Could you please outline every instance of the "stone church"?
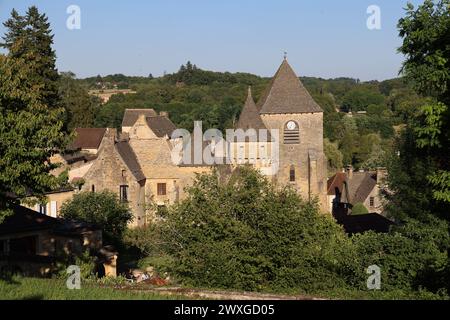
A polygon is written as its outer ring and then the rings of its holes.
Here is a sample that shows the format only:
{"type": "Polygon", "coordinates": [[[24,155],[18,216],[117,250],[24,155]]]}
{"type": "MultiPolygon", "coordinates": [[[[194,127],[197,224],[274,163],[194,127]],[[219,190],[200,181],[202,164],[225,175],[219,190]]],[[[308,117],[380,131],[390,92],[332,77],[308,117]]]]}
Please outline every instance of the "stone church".
{"type": "MultiPolygon", "coordinates": [[[[261,171],[271,176],[273,181],[278,184],[289,184],[293,187],[306,199],[311,200],[317,197],[323,211],[327,210],[326,202],[327,194],[326,188],[327,180],[327,172],[326,159],[323,148],[323,110],[313,99],[301,82],[285,58],[278,70],[256,104],[253,99],[250,89],[243,109],[236,127],[243,130],[253,129],[258,130],[265,129],[278,131],[279,135],[276,139],[267,139],[263,141],[258,135],[258,151],[262,148],[274,150],[274,146],[278,149],[276,157],[269,151],[269,160],[278,162],[275,170],[261,171]]],[[[269,167],[271,163],[261,163],[262,157],[257,157],[256,166],[260,168],[269,167]]],[[[248,143],[243,142],[239,147],[243,149],[248,148],[248,143]]]]}
{"type": "MultiPolygon", "coordinates": [[[[213,165],[201,162],[192,164],[174,163],[172,156],[175,147],[179,139],[173,139],[172,134],[176,127],[165,112],[158,114],[152,109],[126,109],[120,134],[114,129],[103,129],[94,141],[90,131],[85,135],[79,135],[75,144],[79,153],[91,153],[74,158],[83,160],[70,165],[69,177],[73,180],[83,180],[80,190],[94,192],[105,190],[116,192],[122,201],[127,201],[134,215],[132,226],[141,226],[156,219],[158,210],[185,197],[184,188],[192,183],[196,173],[210,172],[213,165]]],[[[307,200],[318,198],[323,212],[327,211],[326,168],[326,161],[323,149],[323,111],[312,98],[288,63],[285,59],[256,104],[253,99],[250,88],[244,107],[234,129],[249,130],[270,131],[266,137],[258,135],[256,141],[247,139],[228,141],[224,156],[231,160],[227,167],[231,170],[241,163],[251,163],[272,181],[279,185],[289,184],[294,188],[307,200]],[[252,155],[246,150],[256,147],[256,154],[252,155]]]]}

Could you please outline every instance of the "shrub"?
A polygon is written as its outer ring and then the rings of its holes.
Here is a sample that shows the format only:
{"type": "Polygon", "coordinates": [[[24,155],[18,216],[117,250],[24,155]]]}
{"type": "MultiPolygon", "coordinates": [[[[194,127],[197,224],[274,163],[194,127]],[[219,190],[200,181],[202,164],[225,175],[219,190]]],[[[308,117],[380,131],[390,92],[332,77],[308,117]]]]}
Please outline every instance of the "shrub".
{"type": "Polygon", "coordinates": [[[127,225],[133,218],[127,203],[121,202],[116,194],[110,191],[104,191],[100,192],[82,192],[74,195],[73,199],[63,204],[61,208],[61,214],[64,218],[78,220],[97,225],[102,228],[104,242],[111,242],[111,244],[119,245],[121,243],[123,234],[126,229],[127,225]]]}
{"type": "Polygon", "coordinates": [[[365,207],[363,203],[356,203],[352,208],[351,214],[354,215],[359,215],[368,214],[369,212],[366,207],[365,207]]]}

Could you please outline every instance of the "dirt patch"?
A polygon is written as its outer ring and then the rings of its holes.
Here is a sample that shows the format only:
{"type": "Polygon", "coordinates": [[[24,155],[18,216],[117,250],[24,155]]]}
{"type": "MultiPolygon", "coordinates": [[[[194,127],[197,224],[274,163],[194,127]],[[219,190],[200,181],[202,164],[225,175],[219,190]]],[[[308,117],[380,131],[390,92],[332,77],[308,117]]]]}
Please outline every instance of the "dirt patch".
{"type": "Polygon", "coordinates": [[[223,291],[217,290],[190,289],[178,287],[161,287],[157,288],[153,287],[139,285],[141,286],[129,287],[123,287],[119,289],[124,290],[149,292],[161,295],[176,296],[185,296],[192,299],[230,300],[325,300],[320,298],[302,295],[288,295],[272,294],[248,292],[223,291]]]}

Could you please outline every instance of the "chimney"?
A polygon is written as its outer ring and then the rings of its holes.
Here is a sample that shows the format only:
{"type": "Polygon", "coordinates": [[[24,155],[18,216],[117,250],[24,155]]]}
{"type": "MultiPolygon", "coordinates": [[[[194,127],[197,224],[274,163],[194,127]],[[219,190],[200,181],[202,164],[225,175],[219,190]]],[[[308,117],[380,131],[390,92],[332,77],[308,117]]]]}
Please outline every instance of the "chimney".
{"type": "Polygon", "coordinates": [[[353,175],[353,166],[351,165],[347,165],[346,167],[346,171],[348,179],[352,179],[353,175]]]}
{"type": "Polygon", "coordinates": [[[169,113],[166,111],[161,111],[160,110],[159,115],[164,117],[169,118],[169,113]]]}
{"type": "Polygon", "coordinates": [[[384,181],[386,177],[387,173],[387,172],[386,168],[382,168],[378,167],[376,170],[376,174],[377,184],[383,184],[384,181]]]}

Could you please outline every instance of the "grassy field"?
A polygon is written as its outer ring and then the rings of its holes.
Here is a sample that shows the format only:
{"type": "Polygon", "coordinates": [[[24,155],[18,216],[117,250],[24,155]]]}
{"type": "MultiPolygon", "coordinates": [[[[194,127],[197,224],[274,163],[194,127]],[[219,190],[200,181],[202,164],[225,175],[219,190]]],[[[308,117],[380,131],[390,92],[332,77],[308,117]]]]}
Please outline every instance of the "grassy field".
{"type": "MultiPolygon", "coordinates": [[[[213,299],[224,299],[220,296],[217,296],[217,292],[211,289],[190,288],[201,293],[190,294],[176,291],[169,294],[157,293],[146,290],[145,286],[141,290],[137,287],[125,289],[112,288],[111,285],[105,286],[92,281],[88,282],[82,282],[80,290],[71,290],[66,287],[65,280],[57,279],[47,279],[15,277],[7,281],[0,279],[0,300],[144,300],[213,299]],[[208,293],[214,292],[214,296],[208,293]]],[[[342,300],[410,300],[449,299],[447,295],[442,296],[423,291],[419,292],[405,292],[401,290],[385,292],[383,291],[362,291],[340,290],[333,290],[325,292],[318,292],[314,294],[303,295],[297,292],[290,292],[291,298],[298,298],[302,295],[305,299],[316,298],[342,300]]],[[[224,290],[220,290],[220,294],[228,299],[232,298],[237,295],[241,296],[244,293],[224,290]]],[[[280,293],[265,293],[273,295],[276,298],[283,298],[280,293]]],[[[255,296],[251,299],[258,299],[263,298],[256,293],[249,293],[255,296]]],[[[185,288],[188,292],[189,288],[185,288]]]]}
{"type": "Polygon", "coordinates": [[[8,281],[0,280],[0,299],[5,300],[155,300],[182,299],[187,297],[179,296],[173,296],[159,295],[152,293],[129,291],[119,290],[121,289],[105,288],[93,283],[82,283],[80,290],[68,290],[64,280],[54,279],[23,278],[19,277],[15,277],[8,281]]]}

